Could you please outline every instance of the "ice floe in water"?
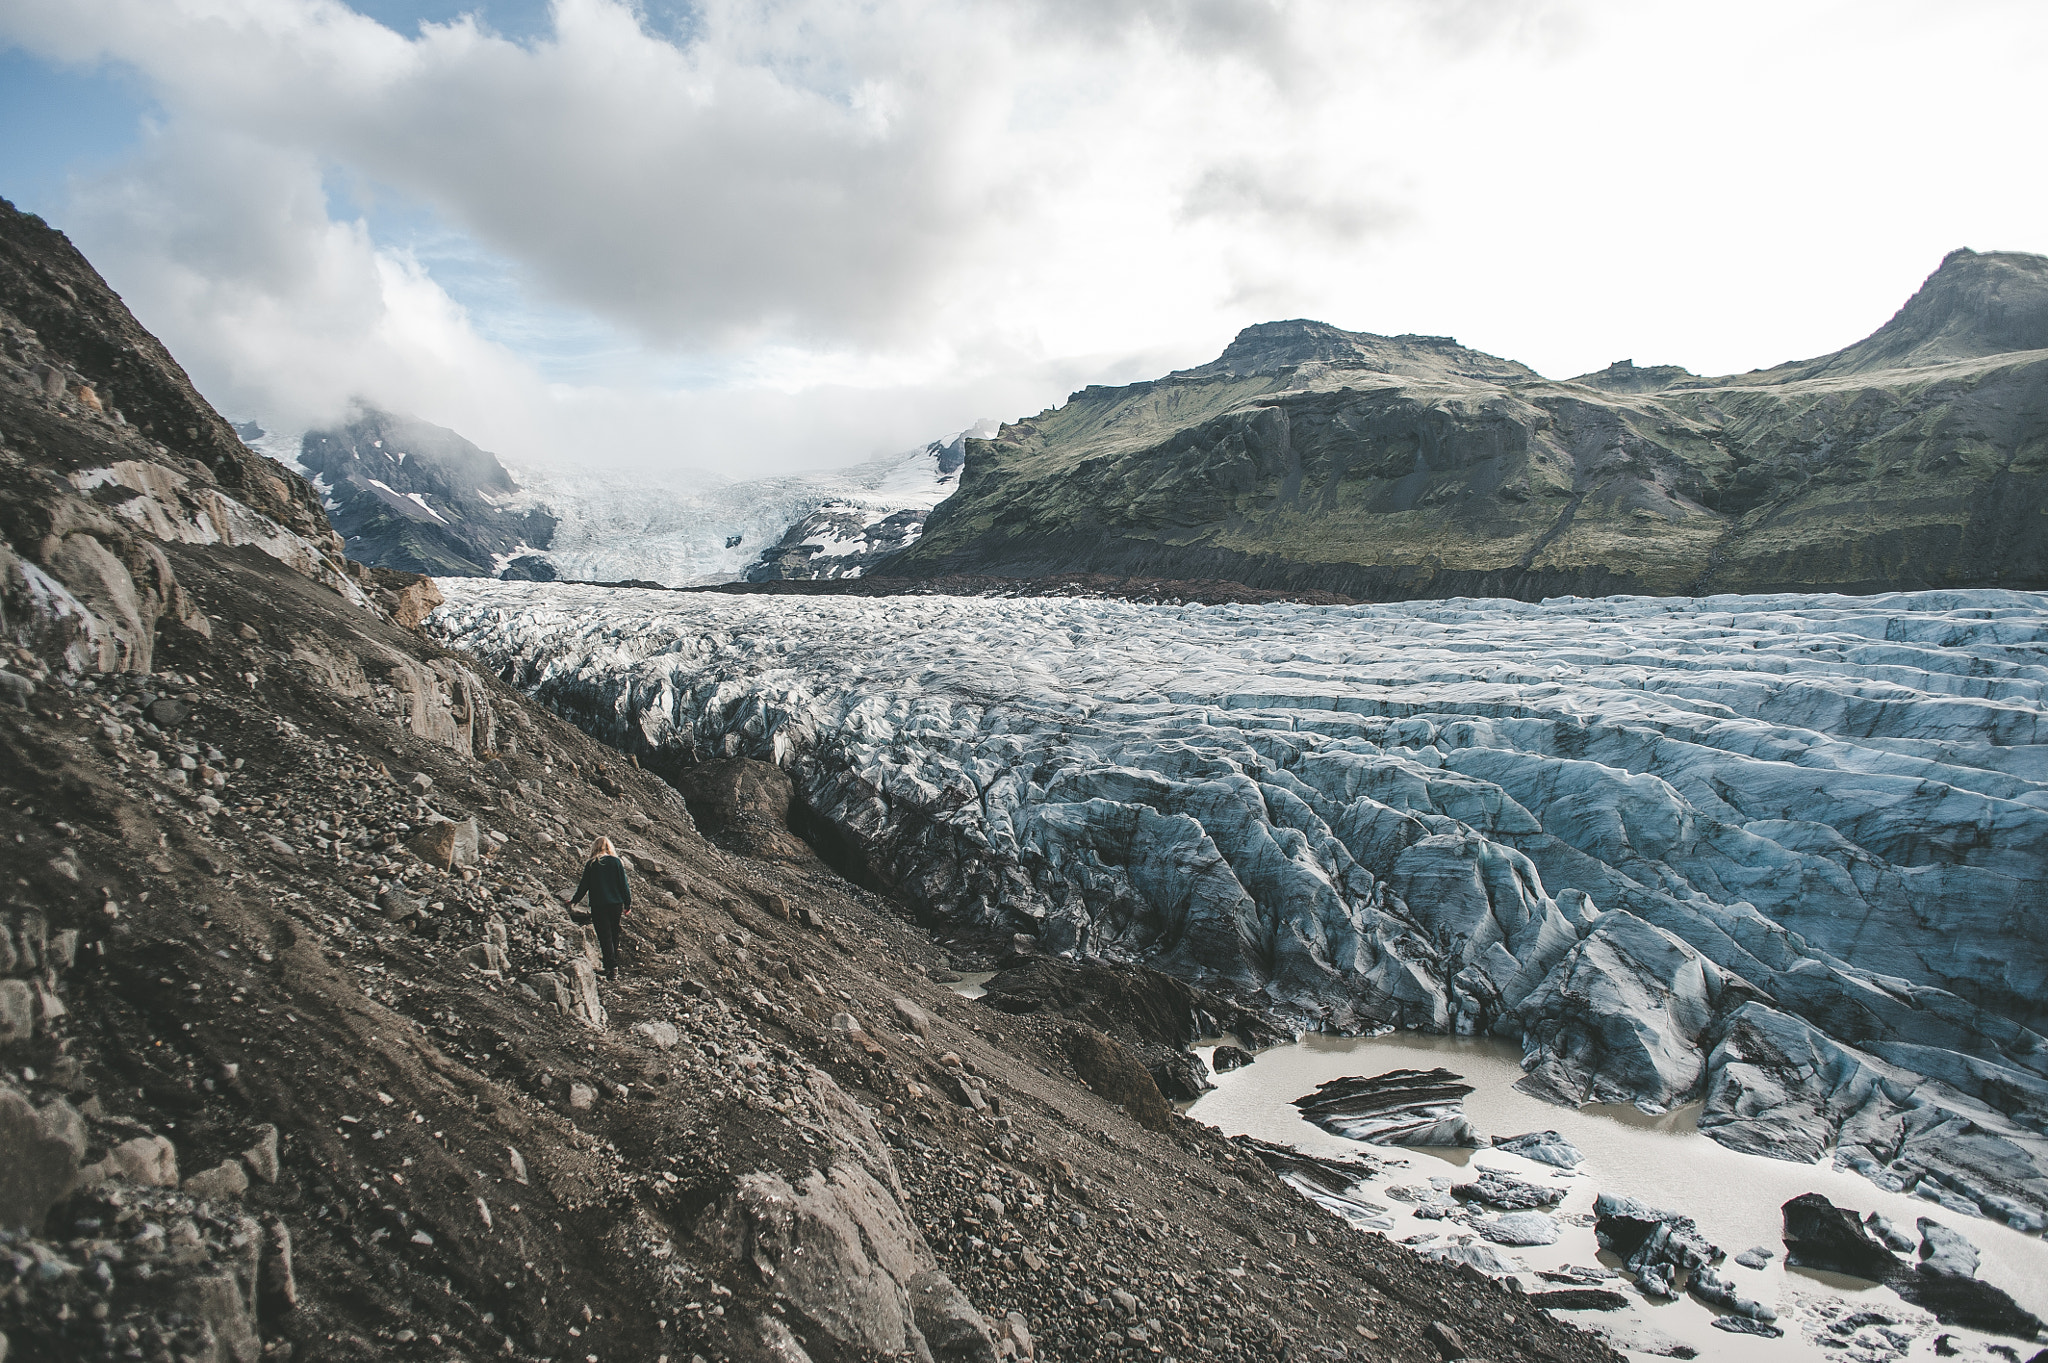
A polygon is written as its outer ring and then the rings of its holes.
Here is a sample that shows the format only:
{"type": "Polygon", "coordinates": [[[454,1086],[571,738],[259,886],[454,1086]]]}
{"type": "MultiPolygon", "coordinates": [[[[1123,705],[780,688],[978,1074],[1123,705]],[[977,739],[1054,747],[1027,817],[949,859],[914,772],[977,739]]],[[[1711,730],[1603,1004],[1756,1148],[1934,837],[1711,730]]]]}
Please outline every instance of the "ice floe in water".
{"type": "Polygon", "coordinates": [[[1378,606],[1156,606],[1074,599],[732,597],[452,580],[432,626],[564,715],[658,769],[736,755],[788,768],[815,815],[837,826],[922,911],[951,923],[1033,933],[1047,949],[1142,959],[1337,1031],[1399,1026],[1519,1039],[1530,1091],[1562,1102],[1706,1103],[1699,1127],[1733,1147],[1808,1161],[1828,1154],[1885,1187],[2036,1230],[2048,1206],[2048,1043],[2036,1032],[2048,993],[2048,596],[2008,592],[1413,603],[1378,606]]]}

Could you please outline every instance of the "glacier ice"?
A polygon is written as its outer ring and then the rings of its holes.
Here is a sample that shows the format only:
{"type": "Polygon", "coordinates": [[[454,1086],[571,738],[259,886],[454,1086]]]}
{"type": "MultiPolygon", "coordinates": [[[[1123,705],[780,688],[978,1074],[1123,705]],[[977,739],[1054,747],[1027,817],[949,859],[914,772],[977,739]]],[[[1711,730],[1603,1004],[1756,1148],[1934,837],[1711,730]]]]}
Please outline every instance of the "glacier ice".
{"type": "Polygon", "coordinates": [[[733,597],[452,580],[432,627],[576,723],[663,770],[722,754],[753,756],[790,770],[807,804],[924,913],[946,923],[1034,933],[1049,950],[1139,959],[1332,1030],[1403,1026],[1519,1037],[1530,1090],[1564,1102],[1627,1101],[1654,1109],[1703,1099],[1702,1127],[1727,1144],[1805,1159],[1824,1152],[1882,1182],[1932,1186],[2019,1225],[2048,1211],[2048,992],[2048,596],[2011,592],[1427,602],[1371,606],[1162,606],[1075,599],[733,597]]]}

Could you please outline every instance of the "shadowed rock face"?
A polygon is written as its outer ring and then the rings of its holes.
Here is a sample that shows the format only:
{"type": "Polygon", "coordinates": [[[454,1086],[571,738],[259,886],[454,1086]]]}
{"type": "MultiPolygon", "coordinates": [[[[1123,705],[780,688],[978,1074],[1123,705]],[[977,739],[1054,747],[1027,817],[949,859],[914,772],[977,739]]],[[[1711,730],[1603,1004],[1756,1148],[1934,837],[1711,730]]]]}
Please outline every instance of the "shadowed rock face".
{"type": "Polygon", "coordinates": [[[1916,1266],[1900,1259],[1872,1237],[1853,1211],[1837,1207],[1821,1194],[1805,1194],[1784,1204],[1782,1211],[1788,1264],[1843,1274],[1885,1284],[1911,1303],[1933,1312],[1940,1322],[2032,1341],[2044,1326],[2042,1321],[2018,1305],[2004,1290],[1975,1278],[1977,1254],[1968,1241],[1948,1228],[1923,1219],[1921,1223],[1928,1258],[1916,1266]]]}
{"type": "Polygon", "coordinates": [[[2048,576],[2048,260],[2035,255],[1952,253],[1897,316],[1871,337],[1832,355],[1722,379],[1624,362],[1571,381],[1554,381],[1442,338],[1373,336],[1302,320],[1247,328],[1217,362],[1122,388],[1092,387],[969,448],[959,492],[930,515],[922,540],[875,570],[892,575],[986,574],[1017,577],[1076,571],[1175,578],[1229,578],[1264,588],[1329,590],[1363,600],[1799,590],[1875,591],[1984,585],[2040,587],[2048,576]]]}

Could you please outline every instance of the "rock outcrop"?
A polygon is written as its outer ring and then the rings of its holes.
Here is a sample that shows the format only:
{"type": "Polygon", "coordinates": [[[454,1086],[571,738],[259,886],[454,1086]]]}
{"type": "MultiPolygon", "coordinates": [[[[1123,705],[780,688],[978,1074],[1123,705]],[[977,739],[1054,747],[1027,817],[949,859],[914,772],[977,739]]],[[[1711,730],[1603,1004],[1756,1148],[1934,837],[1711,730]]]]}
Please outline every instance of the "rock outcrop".
{"type": "Polygon", "coordinates": [[[1433,336],[1370,336],[1303,319],[1247,327],[1215,362],[1120,388],[1092,387],[969,446],[959,493],[935,510],[920,541],[878,568],[889,575],[1098,573],[1179,578],[1227,578],[1269,588],[1323,588],[1365,601],[1427,597],[1600,595],[2048,586],[2048,467],[2040,456],[2048,353],[2048,257],[1953,251],[1895,318],[1871,337],[1831,355],[1719,379],[1627,362],[1563,382],[1433,336]]]}

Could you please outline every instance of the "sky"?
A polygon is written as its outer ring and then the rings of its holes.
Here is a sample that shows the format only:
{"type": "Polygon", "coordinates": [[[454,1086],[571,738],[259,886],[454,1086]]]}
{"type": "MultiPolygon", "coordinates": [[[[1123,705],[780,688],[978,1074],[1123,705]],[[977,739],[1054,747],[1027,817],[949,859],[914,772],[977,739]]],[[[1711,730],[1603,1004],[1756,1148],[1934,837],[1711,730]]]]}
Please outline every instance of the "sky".
{"type": "Polygon", "coordinates": [[[515,464],[711,481],[853,462],[1054,405],[1086,383],[1123,383],[1211,360],[1245,324],[1305,315],[1359,331],[1444,335],[1564,378],[1625,358],[1726,374],[1836,350],[1883,324],[1951,248],[2048,252],[2048,178],[2038,174],[2048,9],[2036,0],[1771,0],[999,0],[0,0],[0,194],[65,230],[224,413],[286,432],[326,423],[363,400],[453,427],[515,464]]]}

